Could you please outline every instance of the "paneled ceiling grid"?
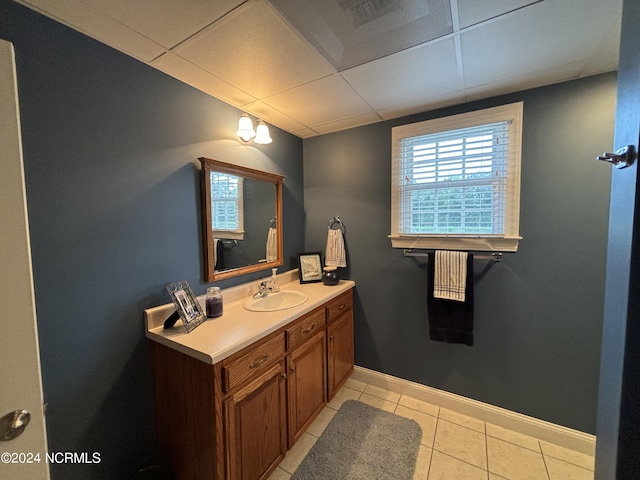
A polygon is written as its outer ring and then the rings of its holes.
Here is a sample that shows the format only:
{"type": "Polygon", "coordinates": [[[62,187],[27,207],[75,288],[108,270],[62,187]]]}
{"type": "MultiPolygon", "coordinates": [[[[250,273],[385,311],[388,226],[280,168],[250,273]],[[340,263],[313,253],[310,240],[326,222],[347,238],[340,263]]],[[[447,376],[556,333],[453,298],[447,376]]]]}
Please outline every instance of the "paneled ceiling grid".
{"type": "Polygon", "coordinates": [[[455,104],[617,69],[622,0],[581,0],[579,8],[565,0],[296,0],[216,0],[15,0],[205,92],[303,138],[455,104]]]}

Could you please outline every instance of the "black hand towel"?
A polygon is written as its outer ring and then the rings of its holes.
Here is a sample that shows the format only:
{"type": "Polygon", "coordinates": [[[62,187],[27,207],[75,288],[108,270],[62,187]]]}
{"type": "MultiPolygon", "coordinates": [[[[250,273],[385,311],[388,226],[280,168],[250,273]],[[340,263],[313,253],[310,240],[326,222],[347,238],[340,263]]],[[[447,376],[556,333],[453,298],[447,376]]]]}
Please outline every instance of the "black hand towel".
{"type": "Polygon", "coordinates": [[[224,244],[222,240],[218,240],[218,241],[214,243],[214,247],[216,250],[214,258],[215,258],[215,263],[214,270],[221,270],[225,269],[224,252],[224,244]]]}
{"type": "Polygon", "coordinates": [[[430,339],[437,341],[465,344],[469,346],[473,346],[473,321],[474,301],[473,278],[473,255],[469,254],[467,258],[466,296],[464,302],[434,298],[434,282],[435,252],[428,252],[428,274],[427,297],[430,339]]]}

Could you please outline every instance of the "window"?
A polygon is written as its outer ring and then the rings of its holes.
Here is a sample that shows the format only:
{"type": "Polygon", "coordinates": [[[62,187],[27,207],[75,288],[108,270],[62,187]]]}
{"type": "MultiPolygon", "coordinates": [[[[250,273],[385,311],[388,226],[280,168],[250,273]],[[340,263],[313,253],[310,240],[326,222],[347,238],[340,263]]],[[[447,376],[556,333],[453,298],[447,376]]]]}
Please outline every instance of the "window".
{"type": "Polygon", "coordinates": [[[522,118],[522,102],[499,107],[392,128],[392,217],[391,236],[392,246],[398,248],[436,248],[441,249],[517,251],[519,239],[520,165],[522,118]]]}
{"type": "Polygon", "coordinates": [[[215,238],[231,239],[242,240],[244,235],[243,206],[243,179],[237,176],[224,173],[212,172],[211,179],[212,225],[213,233],[215,238]]]}

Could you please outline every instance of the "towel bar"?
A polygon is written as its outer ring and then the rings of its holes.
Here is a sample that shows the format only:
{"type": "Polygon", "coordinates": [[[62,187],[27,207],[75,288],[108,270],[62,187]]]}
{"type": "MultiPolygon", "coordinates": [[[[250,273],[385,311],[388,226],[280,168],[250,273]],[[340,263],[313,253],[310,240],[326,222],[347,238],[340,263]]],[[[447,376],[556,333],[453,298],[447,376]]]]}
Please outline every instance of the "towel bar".
{"type": "MultiPolygon", "coordinates": [[[[503,252],[494,252],[488,255],[478,254],[474,254],[474,259],[483,260],[491,260],[495,262],[501,262],[503,257],[503,252]]],[[[406,257],[425,257],[429,256],[427,252],[415,252],[411,249],[404,249],[403,254],[406,257]]]]}

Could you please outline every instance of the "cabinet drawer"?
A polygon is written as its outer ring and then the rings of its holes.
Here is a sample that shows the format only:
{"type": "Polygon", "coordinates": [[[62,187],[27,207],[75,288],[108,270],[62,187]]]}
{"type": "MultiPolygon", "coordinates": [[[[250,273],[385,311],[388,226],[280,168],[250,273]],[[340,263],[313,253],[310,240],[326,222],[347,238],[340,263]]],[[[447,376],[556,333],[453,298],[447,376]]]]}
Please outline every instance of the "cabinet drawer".
{"type": "Polygon", "coordinates": [[[327,323],[331,322],[346,312],[352,311],[353,305],[353,297],[352,288],[350,290],[344,293],[327,303],[327,323]]]}
{"type": "Polygon", "coordinates": [[[303,343],[323,328],[326,322],[325,317],[325,312],[324,308],[320,308],[304,317],[297,322],[293,326],[286,329],[287,350],[290,351],[297,346],[303,343]]]}
{"type": "Polygon", "coordinates": [[[270,340],[255,347],[249,347],[249,351],[245,354],[224,364],[222,369],[223,383],[225,392],[228,392],[256,374],[260,373],[274,361],[283,356],[285,351],[284,332],[270,340]]]}

